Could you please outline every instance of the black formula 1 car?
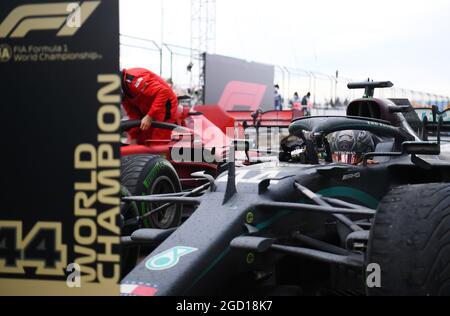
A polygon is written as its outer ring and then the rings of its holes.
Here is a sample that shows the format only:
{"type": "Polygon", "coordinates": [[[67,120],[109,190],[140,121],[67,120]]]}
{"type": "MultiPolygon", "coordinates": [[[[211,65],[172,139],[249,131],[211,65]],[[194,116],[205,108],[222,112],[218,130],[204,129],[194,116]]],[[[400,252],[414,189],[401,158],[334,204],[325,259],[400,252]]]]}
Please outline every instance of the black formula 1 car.
{"type": "MultiPolygon", "coordinates": [[[[297,119],[290,127],[290,141],[284,143],[281,161],[258,164],[239,168],[229,161],[228,172],[192,191],[173,194],[123,198],[124,203],[145,202],[165,204],[166,208],[174,204],[194,205],[198,208],[189,219],[177,228],[165,230],[140,229],[122,238],[123,247],[152,246],[153,251],[123,278],[121,288],[122,295],[428,295],[450,295],[450,159],[446,145],[440,144],[439,133],[436,141],[424,141],[422,136],[427,134],[426,127],[407,100],[373,98],[374,89],[393,86],[389,81],[348,84],[351,89],[365,88],[365,96],[350,103],[346,117],[316,117],[297,119]],[[361,164],[355,165],[332,162],[327,135],[344,130],[369,131],[376,139],[375,151],[366,153],[361,164]],[[367,164],[371,160],[376,160],[377,164],[367,164]]],[[[438,120],[435,130],[442,131],[450,129],[443,120],[438,120]]]]}

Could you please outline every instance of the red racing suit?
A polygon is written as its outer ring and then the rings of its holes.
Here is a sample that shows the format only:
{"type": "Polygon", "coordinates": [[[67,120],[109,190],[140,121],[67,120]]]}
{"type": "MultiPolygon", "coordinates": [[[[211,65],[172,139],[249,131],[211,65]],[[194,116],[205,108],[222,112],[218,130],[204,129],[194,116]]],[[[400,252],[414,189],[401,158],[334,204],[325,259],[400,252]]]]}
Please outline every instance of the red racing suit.
{"type": "MultiPolygon", "coordinates": [[[[130,120],[141,120],[146,114],[155,121],[173,123],[177,123],[178,107],[177,97],[169,85],[159,76],[146,69],[141,68],[123,69],[123,84],[124,96],[122,104],[130,120]]],[[[151,128],[146,131],[142,131],[138,128],[134,128],[128,132],[131,139],[137,139],[138,144],[143,144],[148,140],[166,140],[170,139],[171,131],[159,129],[151,128]]]]}

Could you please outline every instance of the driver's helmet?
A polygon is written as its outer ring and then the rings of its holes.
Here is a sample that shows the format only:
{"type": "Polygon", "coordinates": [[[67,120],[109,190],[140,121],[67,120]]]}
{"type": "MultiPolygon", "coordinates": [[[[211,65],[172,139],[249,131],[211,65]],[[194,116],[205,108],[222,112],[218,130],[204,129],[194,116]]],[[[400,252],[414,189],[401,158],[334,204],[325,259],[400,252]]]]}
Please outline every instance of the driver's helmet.
{"type": "Polygon", "coordinates": [[[372,134],[366,131],[349,130],[332,133],[330,141],[330,147],[332,155],[333,162],[351,164],[356,165],[362,162],[364,154],[374,151],[375,147],[373,139],[372,134]]]}

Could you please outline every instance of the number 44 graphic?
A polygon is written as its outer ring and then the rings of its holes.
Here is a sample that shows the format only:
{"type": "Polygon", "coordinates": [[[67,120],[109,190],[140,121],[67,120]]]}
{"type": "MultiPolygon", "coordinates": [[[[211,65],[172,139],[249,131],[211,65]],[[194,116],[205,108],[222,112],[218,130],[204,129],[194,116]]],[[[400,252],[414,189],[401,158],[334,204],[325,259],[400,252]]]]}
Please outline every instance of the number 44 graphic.
{"type": "Polygon", "coordinates": [[[62,224],[51,222],[40,222],[36,223],[29,233],[23,236],[23,224],[19,221],[0,221],[0,273],[9,274],[25,274],[24,267],[32,267],[36,268],[36,275],[42,275],[57,276],[64,275],[64,269],[67,264],[67,246],[62,243],[62,224]]]}

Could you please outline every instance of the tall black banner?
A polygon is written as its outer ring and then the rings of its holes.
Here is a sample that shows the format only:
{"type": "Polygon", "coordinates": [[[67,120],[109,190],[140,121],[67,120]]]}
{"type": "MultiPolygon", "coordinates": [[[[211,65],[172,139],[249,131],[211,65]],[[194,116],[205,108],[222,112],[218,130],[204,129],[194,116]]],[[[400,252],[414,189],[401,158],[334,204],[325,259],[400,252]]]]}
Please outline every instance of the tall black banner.
{"type": "Polygon", "coordinates": [[[59,1],[7,0],[0,7],[0,126],[1,152],[0,257],[0,295],[19,294],[77,295],[82,294],[117,294],[120,275],[119,236],[119,179],[120,167],[118,130],[120,121],[119,32],[118,0],[80,1],[59,1]]]}

